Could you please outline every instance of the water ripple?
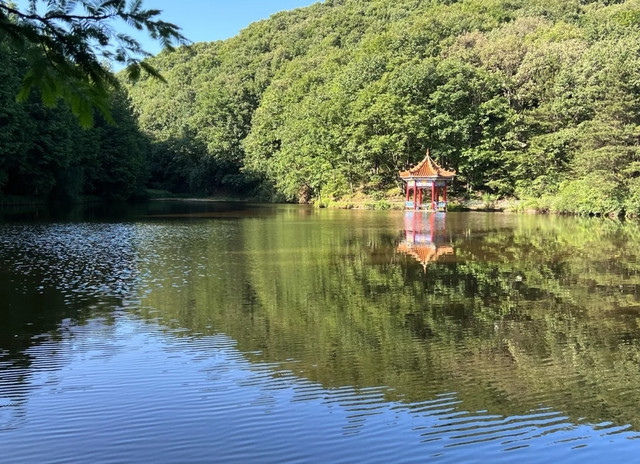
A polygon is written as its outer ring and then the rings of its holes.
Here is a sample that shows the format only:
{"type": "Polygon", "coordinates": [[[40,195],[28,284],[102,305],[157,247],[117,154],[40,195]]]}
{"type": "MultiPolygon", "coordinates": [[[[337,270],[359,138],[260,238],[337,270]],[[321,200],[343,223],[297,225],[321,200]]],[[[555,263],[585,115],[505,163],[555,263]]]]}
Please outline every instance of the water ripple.
{"type": "MultiPolygon", "coordinates": [[[[232,338],[220,334],[206,337],[168,336],[165,330],[122,314],[110,322],[102,318],[91,319],[83,326],[71,326],[30,350],[34,368],[28,377],[22,368],[3,369],[0,379],[0,431],[4,436],[0,450],[9,459],[44,460],[44,450],[58,440],[88,450],[87,459],[125,459],[195,462],[214,452],[221,461],[278,462],[286,455],[288,461],[314,462],[317,456],[329,462],[351,462],[354,448],[361,449],[366,462],[414,462],[415,456],[440,456],[440,460],[478,462],[491,456],[515,456],[533,447],[545,458],[544,444],[556,446],[567,444],[576,450],[590,444],[594,436],[606,436],[617,443],[632,436],[627,428],[608,423],[575,426],[562,413],[545,408],[507,417],[485,412],[465,411],[456,392],[442,393],[429,400],[412,403],[389,402],[386,398],[389,390],[386,386],[364,388],[346,387],[328,389],[315,382],[299,378],[280,363],[250,363],[232,338]],[[56,430],[51,430],[51,417],[56,417],[56,430]]],[[[49,463],[73,459],[72,452],[53,445],[49,463]]]]}
{"type": "MultiPolygon", "coordinates": [[[[614,344],[598,358],[568,334],[562,320],[543,306],[519,315],[517,304],[499,313],[492,308],[464,307],[466,296],[450,307],[433,297],[433,282],[411,280],[398,268],[391,269],[381,253],[382,267],[368,266],[368,256],[353,245],[346,262],[336,253],[305,252],[315,240],[305,236],[281,253],[264,241],[260,221],[251,222],[256,237],[238,246],[237,226],[233,222],[101,224],[0,225],[0,274],[10,277],[11,292],[25,295],[33,288],[48,317],[25,319],[22,330],[0,331],[0,454],[6,462],[73,462],[79,460],[107,462],[153,461],[164,462],[424,462],[435,456],[440,462],[579,462],[604,456],[619,461],[636,456],[638,435],[629,421],[636,409],[637,351],[632,332],[609,315],[613,336],[596,341],[614,344]],[[345,288],[344,275],[363,279],[362,288],[345,288]],[[394,278],[404,305],[395,305],[390,290],[394,278]],[[531,340],[541,334],[556,341],[537,344],[531,340]],[[355,291],[367,292],[366,304],[356,300],[355,291]],[[539,331],[543,318],[550,326],[546,332],[539,331]],[[287,277],[297,284],[289,287],[282,283],[287,277]],[[406,308],[414,312],[407,326],[406,308]]],[[[334,248],[343,244],[343,237],[322,232],[319,246],[334,248]]],[[[453,275],[465,264],[462,259],[436,270],[453,275]]],[[[21,314],[21,298],[8,302],[14,314],[21,314]]]]}

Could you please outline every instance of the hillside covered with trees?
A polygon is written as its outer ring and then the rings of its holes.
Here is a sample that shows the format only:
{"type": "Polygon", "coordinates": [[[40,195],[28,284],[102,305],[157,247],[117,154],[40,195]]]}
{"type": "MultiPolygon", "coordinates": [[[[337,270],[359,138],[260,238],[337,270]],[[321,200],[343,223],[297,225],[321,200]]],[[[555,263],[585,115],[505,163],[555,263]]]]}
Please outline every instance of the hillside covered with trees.
{"type": "Polygon", "coordinates": [[[26,59],[21,53],[0,42],[0,140],[0,198],[18,196],[29,201],[36,201],[45,199],[59,201],[79,201],[86,195],[109,199],[122,200],[142,195],[148,178],[148,140],[138,129],[124,91],[113,91],[110,100],[113,123],[108,123],[102,115],[96,113],[91,129],[83,129],[67,104],[61,102],[51,107],[46,106],[36,91],[32,91],[24,102],[17,102],[16,97],[21,85],[22,77],[28,69],[26,59]]]}
{"type": "MultiPolygon", "coordinates": [[[[83,169],[84,190],[107,191],[113,186],[98,186],[103,171],[130,186],[147,182],[147,186],[190,194],[226,194],[275,201],[327,202],[362,194],[377,198],[400,193],[397,172],[421,160],[428,146],[439,163],[458,172],[453,193],[462,196],[481,194],[519,198],[528,207],[560,212],[640,214],[640,0],[326,0],[306,8],[281,13],[252,25],[228,41],[187,45],[148,60],[163,75],[167,83],[149,77],[125,86],[127,94],[113,98],[123,108],[119,125],[102,125],[99,116],[93,130],[68,129],[88,146],[80,150],[74,141],[69,161],[57,154],[64,133],[53,127],[31,133],[56,135],[10,163],[0,160],[0,184],[4,193],[15,193],[16,172],[31,172],[31,163],[52,164],[61,173],[49,175],[48,185],[75,172],[63,163],[83,169]],[[128,140],[129,147],[119,147],[113,155],[122,169],[111,168],[95,141],[108,144],[128,140]],[[108,133],[124,130],[126,137],[108,133]]],[[[22,126],[57,122],[68,128],[69,112],[62,107],[44,111],[39,120],[26,105],[14,111],[25,116],[9,118],[0,136],[0,150],[13,156],[25,147],[9,134],[27,135],[22,126]]],[[[11,78],[0,81],[1,112],[13,109],[11,78]]]]}
{"type": "Polygon", "coordinates": [[[141,0],[33,0],[18,3],[12,0],[0,0],[0,152],[0,204],[54,200],[58,202],[77,202],[92,196],[105,199],[129,199],[142,194],[147,178],[148,146],[132,115],[126,94],[111,67],[113,63],[123,68],[122,75],[135,81],[143,70],[149,75],[160,77],[156,70],[143,59],[151,55],[144,50],[138,40],[122,30],[123,25],[145,33],[168,49],[173,49],[173,45],[187,43],[178,26],[158,18],[160,11],[143,9],[141,0]]]}

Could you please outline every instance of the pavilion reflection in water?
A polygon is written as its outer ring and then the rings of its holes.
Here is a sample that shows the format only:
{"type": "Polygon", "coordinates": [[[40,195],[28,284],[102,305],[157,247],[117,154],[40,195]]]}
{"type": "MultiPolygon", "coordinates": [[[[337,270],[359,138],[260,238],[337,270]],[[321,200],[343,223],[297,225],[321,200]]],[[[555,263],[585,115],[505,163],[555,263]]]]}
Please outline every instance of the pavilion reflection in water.
{"type": "Polygon", "coordinates": [[[404,238],[397,247],[397,251],[412,257],[421,263],[426,273],[427,264],[440,260],[444,257],[454,255],[454,250],[446,232],[446,214],[442,212],[434,212],[406,211],[404,218],[404,238]]]}

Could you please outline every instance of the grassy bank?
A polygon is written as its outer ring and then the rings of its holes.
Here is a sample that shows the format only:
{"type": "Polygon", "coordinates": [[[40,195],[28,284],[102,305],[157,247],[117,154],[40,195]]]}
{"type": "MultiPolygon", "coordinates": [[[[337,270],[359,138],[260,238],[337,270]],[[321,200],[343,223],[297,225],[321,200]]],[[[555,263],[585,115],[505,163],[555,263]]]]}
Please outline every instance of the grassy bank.
{"type": "MultiPolygon", "coordinates": [[[[405,197],[396,193],[387,193],[375,192],[368,194],[359,192],[355,194],[337,199],[327,198],[316,199],[314,203],[317,207],[324,208],[351,209],[394,210],[403,210],[405,207],[405,197]]],[[[508,199],[501,199],[494,195],[488,195],[476,195],[470,198],[458,197],[450,197],[448,203],[448,211],[525,211],[520,209],[518,200],[512,198],[508,199]]]]}

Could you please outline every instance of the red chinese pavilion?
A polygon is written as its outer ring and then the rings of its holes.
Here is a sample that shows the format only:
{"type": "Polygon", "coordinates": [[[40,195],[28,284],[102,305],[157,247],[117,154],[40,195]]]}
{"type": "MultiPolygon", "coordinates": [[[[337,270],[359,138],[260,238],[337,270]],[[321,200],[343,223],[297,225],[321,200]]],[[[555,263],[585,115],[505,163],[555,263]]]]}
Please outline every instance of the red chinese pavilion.
{"type": "Polygon", "coordinates": [[[425,157],[418,165],[406,171],[400,171],[399,176],[406,184],[406,197],[405,208],[412,210],[420,210],[425,209],[433,211],[446,211],[447,203],[447,181],[452,180],[457,172],[445,170],[433,161],[430,156],[430,151],[428,148],[425,157]],[[423,206],[423,198],[424,190],[430,190],[431,198],[431,202],[423,206]]]}

